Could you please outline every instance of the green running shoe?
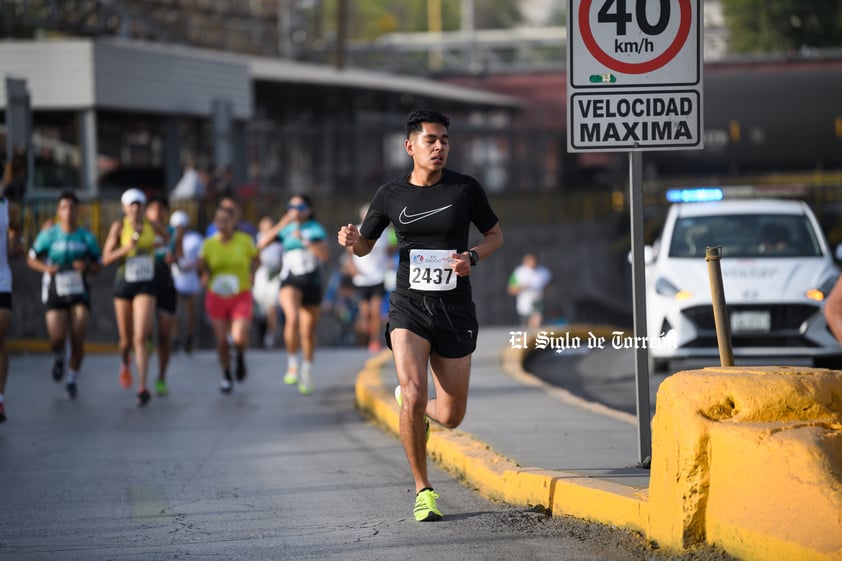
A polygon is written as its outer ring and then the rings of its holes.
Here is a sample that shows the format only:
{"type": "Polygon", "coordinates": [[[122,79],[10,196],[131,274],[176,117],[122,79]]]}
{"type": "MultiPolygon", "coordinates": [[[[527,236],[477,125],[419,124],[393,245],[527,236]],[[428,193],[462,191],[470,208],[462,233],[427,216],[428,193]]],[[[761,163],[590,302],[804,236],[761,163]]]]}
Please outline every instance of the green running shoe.
{"type": "MultiPolygon", "coordinates": [[[[399,406],[402,407],[401,388],[399,384],[394,391],[395,398],[399,406]]],[[[426,440],[429,441],[430,433],[430,424],[429,419],[425,414],[424,421],[425,419],[426,436],[426,440]]]]}
{"type": "Polygon", "coordinates": [[[293,370],[288,370],[285,374],[283,379],[285,384],[290,385],[296,385],[299,381],[299,377],[297,371],[293,370]]]}
{"type": "Polygon", "coordinates": [[[440,496],[431,489],[425,489],[417,494],[414,509],[414,516],[416,520],[420,522],[425,521],[435,521],[442,519],[442,513],[437,509],[436,500],[440,496]]]}
{"type": "Polygon", "coordinates": [[[298,382],[298,386],[299,392],[303,395],[308,395],[312,393],[314,389],[310,372],[302,372],[299,378],[298,382]]]}
{"type": "Polygon", "coordinates": [[[166,381],[162,379],[158,379],[155,383],[155,391],[158,396],[164,396],[168,395],[168,387],[166,381]]]}

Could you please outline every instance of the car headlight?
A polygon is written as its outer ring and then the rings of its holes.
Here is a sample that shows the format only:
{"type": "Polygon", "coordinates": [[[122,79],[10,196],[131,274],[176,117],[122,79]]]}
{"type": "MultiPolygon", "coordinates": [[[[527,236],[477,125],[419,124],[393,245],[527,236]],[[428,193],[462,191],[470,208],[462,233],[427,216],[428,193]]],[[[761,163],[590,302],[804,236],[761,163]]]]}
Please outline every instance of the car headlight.
{"type": "Polygon", "coordinates": [[[680,301],[688,299],[692,296],[692,293],[688,291],[680,289],[667,280],[660,276],[655,283],[655,292],[660,295],[673,298],[677,301],[680,301]]]}
{"type": "Polygon", "coordinates": [[[835,285],[838,277],[830,277],[823,282],[818,288],[811,288],[804,293],[807,298],[821,303],[828,295],[835,285]]]}

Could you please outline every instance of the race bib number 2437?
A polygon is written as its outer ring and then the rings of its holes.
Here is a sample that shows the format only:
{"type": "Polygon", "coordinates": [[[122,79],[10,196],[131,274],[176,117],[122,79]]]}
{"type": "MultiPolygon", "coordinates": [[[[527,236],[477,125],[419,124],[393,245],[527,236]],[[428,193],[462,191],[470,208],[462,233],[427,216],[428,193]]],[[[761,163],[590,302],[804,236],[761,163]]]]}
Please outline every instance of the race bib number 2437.
{"type": "Polygon", "coordinates": [[[434,291],[446,291],[455,289],[457,285],[457,276],[451,267],[451,257],[456,250],[438,250],[412,249],[410,253],[410,279],[410,288],[415,290],[434,291]]]}

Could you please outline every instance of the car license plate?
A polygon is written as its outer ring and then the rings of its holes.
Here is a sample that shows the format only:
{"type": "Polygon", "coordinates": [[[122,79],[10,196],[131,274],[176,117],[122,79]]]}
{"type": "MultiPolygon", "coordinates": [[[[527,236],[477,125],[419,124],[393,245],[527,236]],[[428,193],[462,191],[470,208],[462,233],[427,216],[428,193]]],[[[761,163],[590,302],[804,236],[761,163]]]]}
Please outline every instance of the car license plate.
{"type": "Polygon", "coordinates": [[[741,312],[732,312],[730,316],[731,328],[732,333],[761,332],[768,332],[771,328],[771,315],[769,311],[745,311],[741,312]]]}

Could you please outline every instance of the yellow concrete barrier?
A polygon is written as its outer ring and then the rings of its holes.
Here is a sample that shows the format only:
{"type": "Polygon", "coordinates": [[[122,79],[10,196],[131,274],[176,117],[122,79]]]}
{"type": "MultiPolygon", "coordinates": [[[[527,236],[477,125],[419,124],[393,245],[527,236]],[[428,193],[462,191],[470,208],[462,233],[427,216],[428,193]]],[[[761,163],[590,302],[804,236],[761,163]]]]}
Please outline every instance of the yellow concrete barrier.
{"type": "Polygon", "coordinates": [[[752,561],[842,560],[842,372],[794,367],[730,367],[681,372],[666,379],[659,388],[656,414],[653,420],[653,456],[649,492],[649,536],[663,546],[680,549],[704,542],[720,546],[733,555],[752,561]]]}

